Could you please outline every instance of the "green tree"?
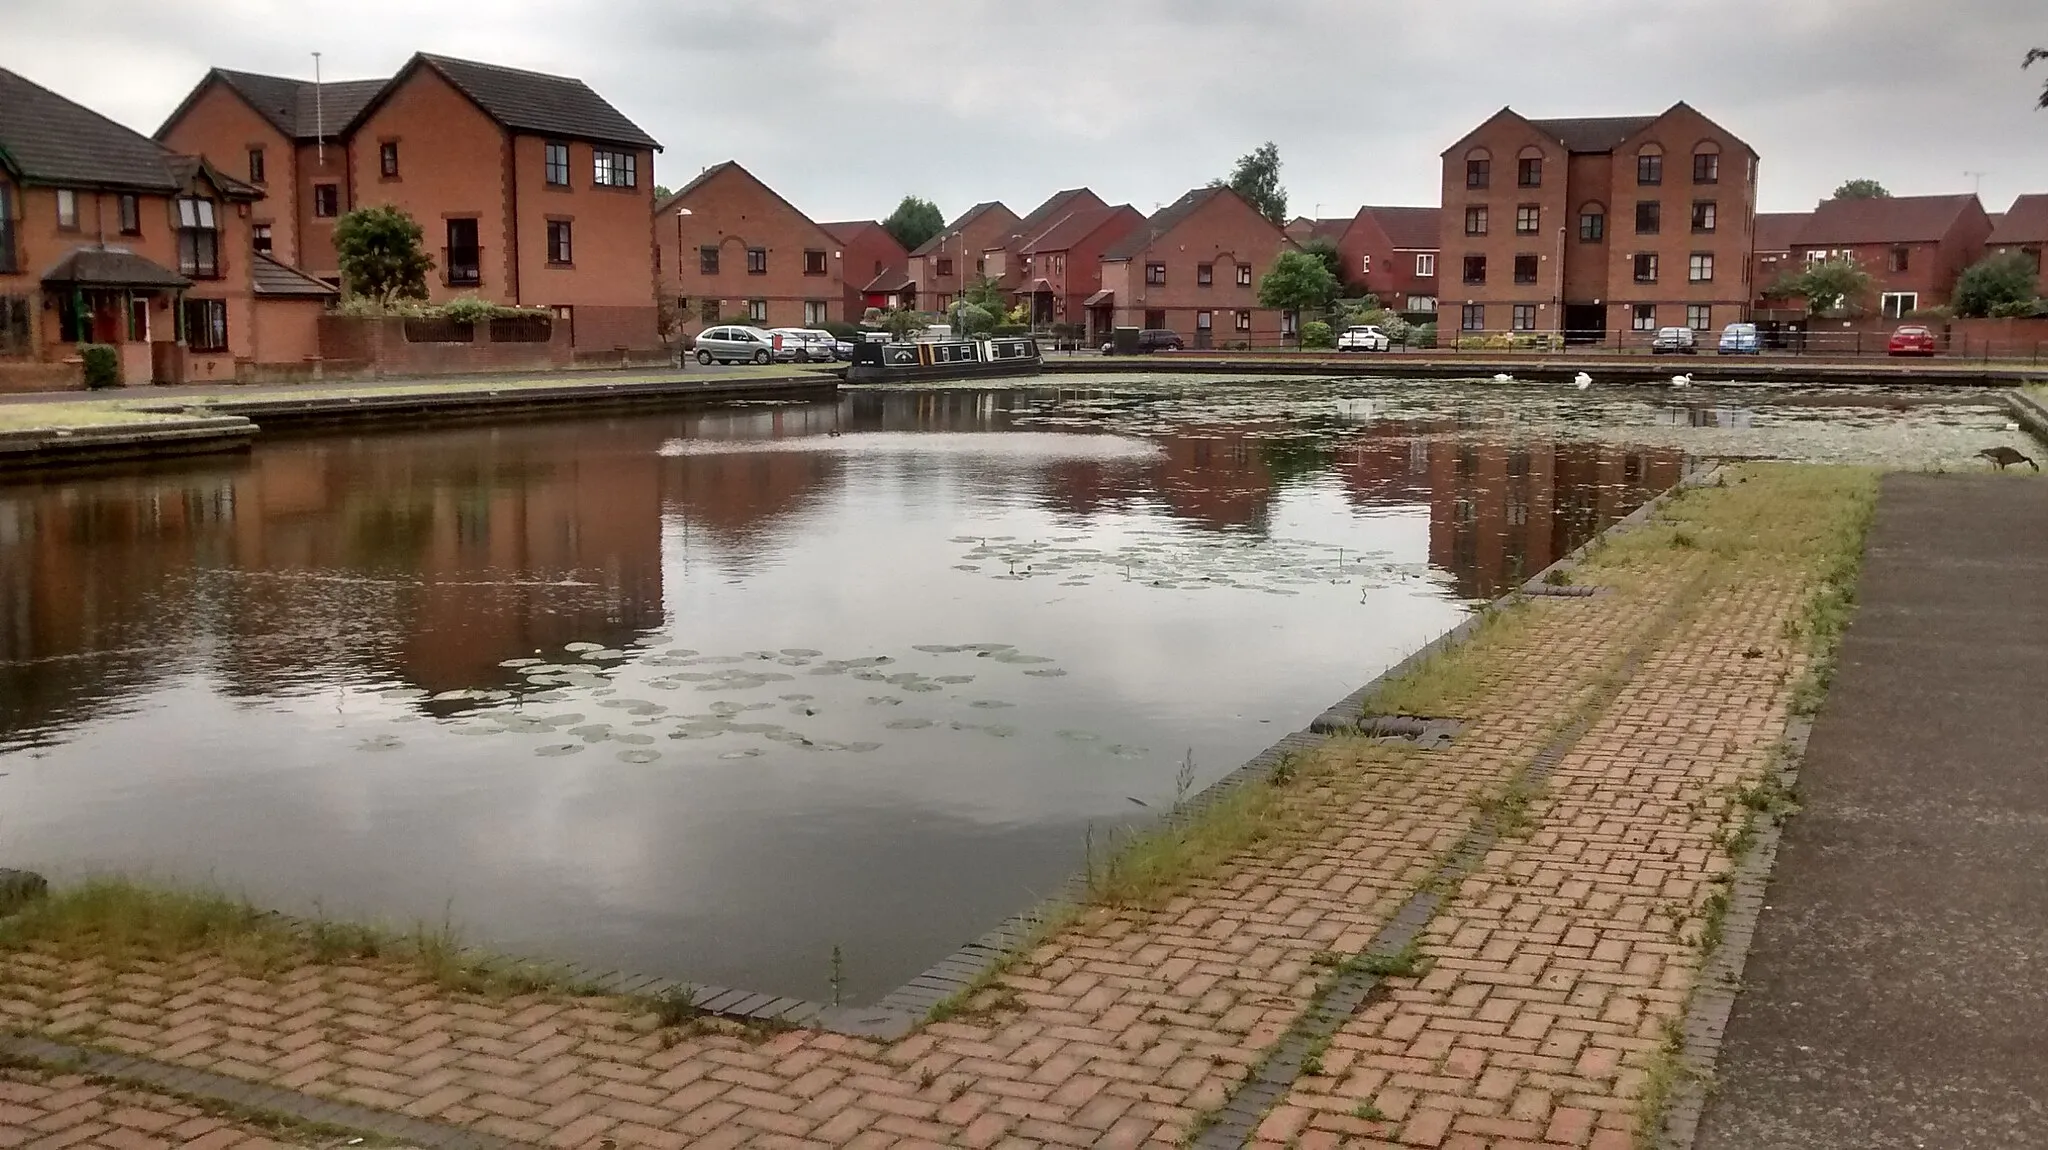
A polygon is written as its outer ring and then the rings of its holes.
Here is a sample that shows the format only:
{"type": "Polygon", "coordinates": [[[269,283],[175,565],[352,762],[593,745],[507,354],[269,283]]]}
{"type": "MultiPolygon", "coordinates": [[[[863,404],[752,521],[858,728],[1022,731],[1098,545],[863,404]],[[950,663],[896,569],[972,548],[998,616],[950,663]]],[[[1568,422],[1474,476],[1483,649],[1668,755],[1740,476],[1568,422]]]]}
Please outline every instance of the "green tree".
{"type": "Polygon", "coordinates": [[[880,318],[880,323],[894,341],[903,341],[926,326],[927,321],[925,315],[913,308],[891,308],[883,312],[880,318]]]}
{"type": "Polygon", "coordinates": [[[1008,309],[1002,292],[994,278],[984,275],[973,278],[962,290],[961,301],[981,308],[993,315],[1003,315],[1008,309]]]}
{"type": "MultiPolygon", "coordinates": [[[[2048,60],[2048,48],[2035,48],[2029,50],[2023,62],[2023,68],[2029,68],[2038,60],[2048,60]]],[[[2048,84],[2044,84],[2043,92],[2037,104],[2037,108],[2048,110],[2048,84]]]]}
{"type": "Polygon", "coordinates": [[[2032,259],[2020,252],[2007,252],[1990,256],[1972,265],[1961,273],[1952,296],[1952,305],[1959,317],[1989,317],[2002,305],[2014,305],[2033,301],[2036,297],[2037,273],[2032,259]]]}
{"type": "Polygon", "coordinates": [[[1317,237],[1309,240],[1302,245],[1303,250],[1321,260],[1341,285],[1344,280],[1345,267],[1343,257],[1335,240],[1325,237],[1317,237]]]}
{"type": "Polygon", "coordinates": [[[333,235],[345,291],[386,304],[398,298],[424,299],[427,295],[425,277],[435,264],[423,249],[423,230],[410,214],[394,206],[358,208],[342,215],[336,223],[333,235]]]}
{"type": "Polygon", "coordinates": [[[655,199],[657,203],[668,198],[673,194],[671,189],[665,185],[660,184],[656,184],[653,190],[655,199]]]}
{"type": "Polygon", "coordinates": [[[1331,324],[1320,320],[1310,320],[1300,326],[1300,343],[1303,348],[1329,348],[1335,346],[1335,335],[1331,324]]]}
{"type": "Polygon", "coordinates": [[[967,335],[982,335],[993,329],[996,323],[996,314],[984,307],[963,299],[955,301],[949,310],[952,326],[957,333],[967,335]]]}
{"type": "Polygon", "coordinates": [[[1843,200],[1891,198],[1892,194],[1878,180],[1866,178],[1846,180],[1833,194],[1832,199],[1843,200]]]}
{"type": "Polygon", "coordinates": [[[1307,251],[1291,250],[1282,252],[1260,282],[1258,288],[1258,302],[1261,307],[1283,309],[1299,313],[1324,307],[1334,299],[1339,289],[1338,281],[1322,260],[1307,251]]]}
{"type": "Polygon", "coordinates": [[[1854,258],[1845,257],[1811,263],[1803,271],[1785,276],[1770,291],[1773,296],[1805,299],[1810,313],[1818,315],[1854,315],[1862,310],[1862,303],[1872,290],[1873,278],[1854,258]]]}
{"type": "Polygon", "coordinates": [[[1231,187],[1276,226],[1285,226],[1288,195],[1278,179],[1282,165],[1276,145],[1269,141],[1238,160],[1229,177],[1212,181],[1210,187],[1231,187]]]}
{"type": "Polygon", "coordinates": [[[934,202],[907,194],[882,225],[906,250],[914,250],[941,232],[945,226],[945,218],[934,202]]]}

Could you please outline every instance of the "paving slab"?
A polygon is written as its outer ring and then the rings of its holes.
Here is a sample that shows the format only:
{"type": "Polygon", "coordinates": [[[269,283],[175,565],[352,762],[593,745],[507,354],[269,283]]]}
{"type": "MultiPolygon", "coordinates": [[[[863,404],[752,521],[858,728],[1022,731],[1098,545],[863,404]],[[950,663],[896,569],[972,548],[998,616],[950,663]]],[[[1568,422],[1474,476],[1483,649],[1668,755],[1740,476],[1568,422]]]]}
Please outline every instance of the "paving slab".
{"type": "Polygon", "coordinates": [[[2048,1146],[2048,665],[2048,482],[2019,477],[1898,475],[1885,479],[1859,590],[1832,691],[1815,724],[1799,779],[1803,810],[1787,827],[1696,1144],[1704,1150],[2048,1146]]]}

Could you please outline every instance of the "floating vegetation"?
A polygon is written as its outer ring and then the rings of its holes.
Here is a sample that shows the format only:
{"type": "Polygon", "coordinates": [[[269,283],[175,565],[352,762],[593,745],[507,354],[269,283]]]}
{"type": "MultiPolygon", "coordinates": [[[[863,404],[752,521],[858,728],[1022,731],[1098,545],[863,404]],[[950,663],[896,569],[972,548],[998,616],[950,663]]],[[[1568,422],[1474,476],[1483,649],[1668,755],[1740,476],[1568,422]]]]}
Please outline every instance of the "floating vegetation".
{"type": "Polygon", "coordinates": [[[587,749],[584,744],[572,743],[545,744],[535,748],[535,754],[544,757],[559,757],[579,753],[587,749]]]}
{"type": "Polygon", "coordinates": [[[403,741],[394,735],[382,734],[361,740],[356,746],[359,750],[371,752],[380,752],[398,749],[404,745],[403,741]]]}
{"type": "Polygon", "coordinates": [[[628,749],[617,753],[616,758],[623,762],[638,764],[652,763],[660,759],[661,755],[659,751],[648,749],[628,749]]]}

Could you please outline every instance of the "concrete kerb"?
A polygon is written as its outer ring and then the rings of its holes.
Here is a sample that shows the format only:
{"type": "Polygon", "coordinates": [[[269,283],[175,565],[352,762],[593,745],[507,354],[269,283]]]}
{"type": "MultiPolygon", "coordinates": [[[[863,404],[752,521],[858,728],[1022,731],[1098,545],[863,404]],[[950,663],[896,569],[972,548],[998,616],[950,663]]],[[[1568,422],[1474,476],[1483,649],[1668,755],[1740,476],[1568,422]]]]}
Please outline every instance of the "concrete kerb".
{"type": "Polygon", "coordinates": [[[256,424],[242,415],[206,415],[183,419],[101,424],[0,432],[0,472],[63,464],[98,462],[141,457],[246,450],[259,430],[256,424]]]}
{"type": "MultiPolygon", "coordinates": [[[[1683,1043],[1678,1053],[1678,1075],[1667,1098],[1654,1145],[1659,1150],[1690,1150],[1694,1146],[1713,1075],[1764,901],[1787,815],[1766,811],[1757,813],[1757,832],[1751,848],[1737,863],[1730,882],[1719,944],[1702,962],[1682,1025],[1683,1043]]],[[[1789,716],[1775,780],[1788,791],[1795,787],[1812,728],[1812,720],[1804,715],[1789,716]]]]}
{"type": "Polygon", "coordinates": [[[2042,444],[2048,445],[2048,408],[2022,391],[2015,389],[2004,393],[2005,406],[2019,424],[2042,444]]]}

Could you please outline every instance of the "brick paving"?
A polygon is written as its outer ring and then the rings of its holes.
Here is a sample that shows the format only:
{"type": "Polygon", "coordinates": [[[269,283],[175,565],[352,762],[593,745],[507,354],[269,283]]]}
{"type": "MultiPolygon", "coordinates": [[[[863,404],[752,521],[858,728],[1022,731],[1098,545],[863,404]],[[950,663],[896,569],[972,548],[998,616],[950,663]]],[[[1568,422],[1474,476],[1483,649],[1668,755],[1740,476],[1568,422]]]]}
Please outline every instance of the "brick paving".
{"type": "Polygon", "coordinates": [[[255,1150],[324,1144],[313,1140],[282,1140],[172,1098],[97,1082],[78,1075],[43,1073],[9,1067],[0,1071],[0,1148],[36,1149],[66,1147],[82,1150],[169,1150],[175,1146],[198,1150],[255,1150]]]}
{"type": "Polygon", "coordinates": [[[1695,982],[1706,903],[1733,864],[1722,845],[1745,811],[1735,795],[1761,779],[1784,731],[1789,683],[1803,670],[1803,655],[1783,639],[1786,620],[1802,601],[1801,586],[1738,578],[1709,593],[1671,643],[1652,656],[1554,772],[1548,795],[1530,811],[1537,828],[1525,839],[1504,838],[1427,930],[1421,952],[1434,963],[1421,978],[1388,980],[1392,989],[1339,1031],[1323,1058],[1324,1075],[1303,1078],[1259,1130],[1260,1145],[1509,1148],[1542,1146],[1629,1150],[1647,1083],[1695,982]]]}
{"type": "Polygon", "coordinates": [[[1324,745],[1284,799],[1315,814],[1314,830],[1248,856],[1157,910],[1096,911],[1033,951],[961,1015],[889,1044],[816,1031],[665,1030],[631,1002],[527,996],[493,1001],[447,994],[407,967],[305,965],[268,978],[250,977],[219,956],[116,969],[26,952],[0,960],[0,1024],[539,1145],[582,1147],[1170,1146],[1184,1143],[1300,1017],[1327,973],[1316,960],[1359,952],[1550,736],[1591,705],[1609,704],[1557,767],[1528,838],[1502,840],[1429,928],[1424,949],[1436,968],[1377,997],[1331,1041],[1320,1076],[1304,1078],[1263,1123],[1261,1138],[1304,1145],[1623,1146],[1663,1024],[1682,1010],[1698,951],[1684,938],[1726,858],[1716,849],[1730,787],[1760,771],[1797,667],[1782,626],[1804,589],[1739,579],[1721,585],[1664,636],[1705,558],[1673,551],[1652,579],[1614,572],[1611,594],[1530,601],[1522,630],[1492,647],[1458,710],[1472,722],[1448,750],[1432,752],[1341,737],[1324,745]],[[1649,641],[1654,649],[1624,684],[1613,679],[1626,654],[1649,641]]]}

